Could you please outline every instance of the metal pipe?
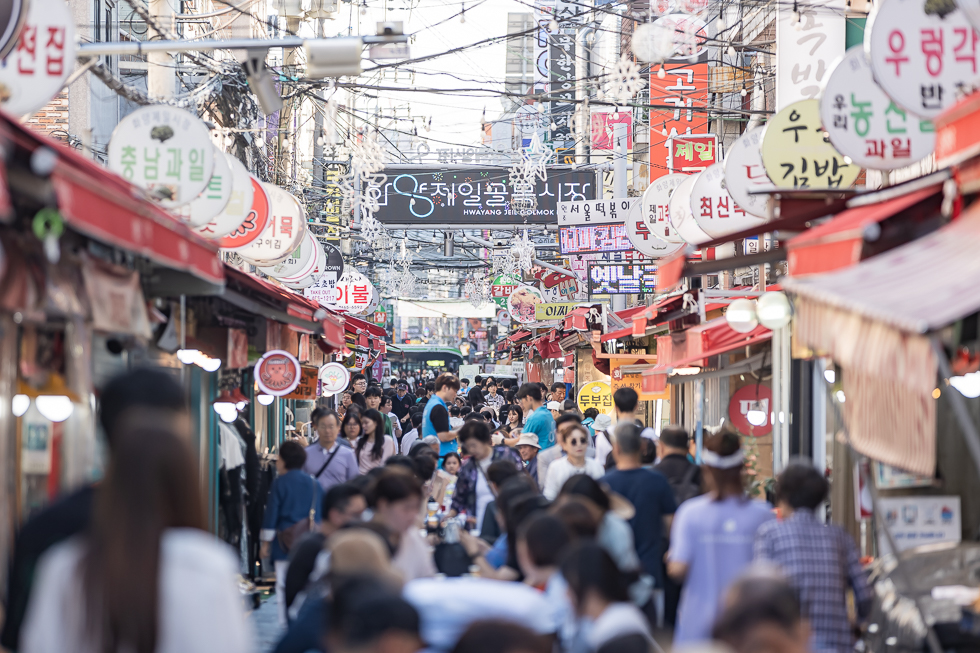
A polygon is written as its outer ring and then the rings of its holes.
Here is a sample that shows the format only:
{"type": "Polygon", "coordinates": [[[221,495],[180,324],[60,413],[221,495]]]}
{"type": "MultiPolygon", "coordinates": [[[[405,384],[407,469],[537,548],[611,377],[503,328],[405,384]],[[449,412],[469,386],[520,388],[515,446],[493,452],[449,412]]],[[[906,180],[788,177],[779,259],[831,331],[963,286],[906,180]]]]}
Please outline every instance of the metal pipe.
{"type": "MultiPolygon", "coordinates": [[[[84,43],[79,45],[78,58],[88,58],[101,56],[138,55],[152,53],[193,52],[219,50],[243,50],[280,47],[285,48],[294,48],[303,47],[306,42],[318,40],[298,37],[285,37],[273,39],[204,39],[195,41],[181,40],[156,40],[143,42],[137,41],[93,43],[84,43]]],[[[360,37],[363,44],[382,43],[401,43],[408,42],[409,37],[405,35],[393,35],[391,36],[364,36],[360,37]]]]}
{"type": "Polygon", "coordinates": [[[585,122],[587,118],[587,107],[584,101],[586,98],[585,81],[588,76],[588,60],[585,44],[589,36],[594,36],[595,28],[588,27],[576,32],[576,59],[575,82],[575,98],[577,103],[576,112],[575,161],[578,166],[586,163],[585,135],[589,133],[591,128],[586,129],[585,122]]]}

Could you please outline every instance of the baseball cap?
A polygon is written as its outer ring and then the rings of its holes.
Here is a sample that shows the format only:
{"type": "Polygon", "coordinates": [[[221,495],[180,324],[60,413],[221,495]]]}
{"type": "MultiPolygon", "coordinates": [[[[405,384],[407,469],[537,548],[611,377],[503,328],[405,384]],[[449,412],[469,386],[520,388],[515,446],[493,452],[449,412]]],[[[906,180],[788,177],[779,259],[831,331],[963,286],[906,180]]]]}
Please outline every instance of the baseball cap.
{"type": "Polygon", "coordinates": [[[556,401],[549,401],[547,404],[547,410],[555,410],[559,411],[562,410],[562,406],[560,402],[556,401]]]}

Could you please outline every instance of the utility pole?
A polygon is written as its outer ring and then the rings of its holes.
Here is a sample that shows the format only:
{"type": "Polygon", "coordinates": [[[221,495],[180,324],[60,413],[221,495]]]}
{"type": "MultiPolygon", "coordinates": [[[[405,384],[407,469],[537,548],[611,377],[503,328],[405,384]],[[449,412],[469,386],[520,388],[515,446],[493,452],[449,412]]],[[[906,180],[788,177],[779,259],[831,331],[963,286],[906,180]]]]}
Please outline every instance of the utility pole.
{"type": "MultiPolygon", "coordinates": [[[[617,121],[614,125],[614,143],[615,147],[614,162],[614,198],[624,198],[628,196],[627,162],[627,124],[617,121]]],[[[612,311],[620,311],[626,309],[626,295],[617,294],[612,296],[612,311]]],[[[617,254],[617,259],[621,258],[622,254],[617,254]]]]}
{"type": "MultiPolygon", "coordinates": [[[[149,51],[147,55],[148,66],[147,73],[148,92],[151,97],[167,99],[174,97],[176,85],[176,61],[168,51],[149,51]]],[[[174,33],[174,10],[169,0],[149,0],[149,12],[163,31],[158,35],[164,39],[170,38],[167,32],[174,33]]]]}

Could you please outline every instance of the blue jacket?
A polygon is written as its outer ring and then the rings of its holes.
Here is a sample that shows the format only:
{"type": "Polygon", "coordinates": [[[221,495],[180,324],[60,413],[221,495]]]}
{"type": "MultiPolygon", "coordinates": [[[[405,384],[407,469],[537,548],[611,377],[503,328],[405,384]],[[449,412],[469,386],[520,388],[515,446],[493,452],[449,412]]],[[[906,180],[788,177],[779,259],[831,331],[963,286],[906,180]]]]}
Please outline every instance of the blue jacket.
{"type": "Polygon", "coordinates": [[[279,544],[276,532],[287,528],[307,518],[312,504],[315,510],[315,520],[318,524],[321,519],[322,490],[319,484],[313,480],[311,476],[299,470],[290,470],[285,474],[276,478],[272,485],[264,517],[261,537],[263,541],[272,541],[272,557],[274,561],[286,560],[288,555],[279,544]]]}

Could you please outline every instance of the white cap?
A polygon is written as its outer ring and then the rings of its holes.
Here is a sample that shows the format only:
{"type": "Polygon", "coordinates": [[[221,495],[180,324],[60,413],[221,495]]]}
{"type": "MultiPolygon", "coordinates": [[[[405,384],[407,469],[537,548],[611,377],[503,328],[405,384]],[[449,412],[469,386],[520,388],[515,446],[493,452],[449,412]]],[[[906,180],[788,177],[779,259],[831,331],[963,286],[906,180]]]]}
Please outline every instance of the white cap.
{"type": "Polygon", "coordinates": [[[547,404],[547,408],[550,410],[555,410],[559,411],[563,408],[562,407],[561,403],[557,401],[549,401],[547,404]]]}

